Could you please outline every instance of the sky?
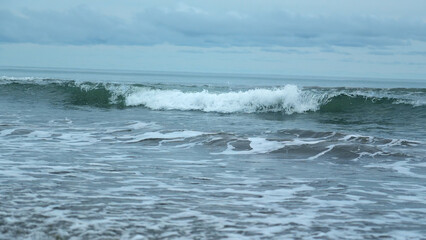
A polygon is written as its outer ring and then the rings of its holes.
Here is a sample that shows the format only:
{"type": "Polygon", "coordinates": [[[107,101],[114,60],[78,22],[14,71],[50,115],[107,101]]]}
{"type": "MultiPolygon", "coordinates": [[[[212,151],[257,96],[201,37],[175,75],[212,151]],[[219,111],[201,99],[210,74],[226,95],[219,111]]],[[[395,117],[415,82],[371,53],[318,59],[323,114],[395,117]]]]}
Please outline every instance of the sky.
{"type": "Polygon", "coordinates": [[[426,79],[426,3],[422,0],[344,0],[300,0],[296,1],[278,0],[251,0],[180,1],[158,0],[154,1],[134,0],[113,1],[109,0],[74,1],[34,0],[9,1],[0,0],[0,66],[84,68],[152,71],[174,71],[219,73],[272,74],[306,76],[369,77],[412,79],[426,79]]]}

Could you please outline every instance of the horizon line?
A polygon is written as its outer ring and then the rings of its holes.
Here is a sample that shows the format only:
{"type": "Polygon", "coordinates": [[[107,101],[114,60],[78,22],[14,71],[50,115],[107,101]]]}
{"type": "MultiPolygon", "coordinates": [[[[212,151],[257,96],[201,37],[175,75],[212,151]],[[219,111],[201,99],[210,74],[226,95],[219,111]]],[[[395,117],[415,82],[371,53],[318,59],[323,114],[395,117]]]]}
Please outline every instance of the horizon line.
{"type": "Polygon", "coordinates": [[[189,75],[197,75],[204,76],[208,75],[213,76],[244,77],[254,78],[259,76],[271,78],[308,78],[314,80],[324,79],[333,80],[338,80],[342,81],[347,80],[377,80],[384,81],[389,80],[394,81],[403,80],[407,81],[408,80],[419,82],[424,81],[426,82],[426,77],[418,78],[414,78],[410,77],[404,78],[379,77],[365,76],[342,76],[334,75],[336,76],[328,75],[330,76],[320,75],[290,75],[274,73],[261,73],[221,72],[208,72],[196,71],[192,72],[188,71],[169,71],[159,70],[125,69],[118,69],[110,68],[112,69],[98,68],[70,67],[51,67],[29,66],[14,66],[0,65],[0,69],[10,68],[13,69],[26,69],[51,70],[56,71],[63,70],[67,70],[70,72],[85,71],[101,73],[115,73],[124,72],[136,74],[145,74],[166,75],[170,74],[189,75]]]}

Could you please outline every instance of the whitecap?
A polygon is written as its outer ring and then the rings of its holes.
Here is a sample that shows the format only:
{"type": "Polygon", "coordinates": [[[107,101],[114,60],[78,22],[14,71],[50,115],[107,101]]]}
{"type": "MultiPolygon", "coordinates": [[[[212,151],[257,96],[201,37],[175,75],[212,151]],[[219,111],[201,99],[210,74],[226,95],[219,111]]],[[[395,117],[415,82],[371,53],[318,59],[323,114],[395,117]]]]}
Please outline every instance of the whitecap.
{"type": "Polygon", "coordinates": [[[288,114],[317,110],[320,105],[322,95],[315,95],[311,93],[302,91],[296,85],[287,85],[281,88],[267,89],[253,89],[245,91],[238,91],[222,93],[213,93],[206,90],[198,92],[184,92],[180,90],[164,90],[145,88],[139,88],[127,96],[125,101],[127,106],[136,106],[141,105],[154,110],[197,110],[207,112],[216,112],[227,113],[242,112],[246,113],[261,112],[278,112],[283,111],[288,114]]]}

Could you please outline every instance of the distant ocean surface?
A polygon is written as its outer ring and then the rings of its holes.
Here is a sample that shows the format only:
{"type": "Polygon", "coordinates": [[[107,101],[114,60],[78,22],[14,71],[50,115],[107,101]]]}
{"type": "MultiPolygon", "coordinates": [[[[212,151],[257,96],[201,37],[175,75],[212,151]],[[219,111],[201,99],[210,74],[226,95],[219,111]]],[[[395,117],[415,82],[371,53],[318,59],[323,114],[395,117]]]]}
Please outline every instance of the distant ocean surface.
{"type": "Polygon", "coordinates": [[[414,80],[351,79],[222,74],[173,73],[0,67],[0,239],[322,239],[426,239],[426,81],[414,80]]]}

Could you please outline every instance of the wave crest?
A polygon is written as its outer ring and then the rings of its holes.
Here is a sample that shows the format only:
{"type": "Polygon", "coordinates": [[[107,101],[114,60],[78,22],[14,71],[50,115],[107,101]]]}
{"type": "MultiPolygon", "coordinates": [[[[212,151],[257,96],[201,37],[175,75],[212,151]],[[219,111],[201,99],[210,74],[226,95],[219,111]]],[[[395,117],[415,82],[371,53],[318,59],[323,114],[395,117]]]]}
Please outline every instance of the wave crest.
{"type": "Polygon", "coordinates": [[[320,104],[319,97],[302,91],[296,85],[287,85],[281,88],[269,89],[255,89],[244,91],[220,93],[212,93],[206,90],[198,92],[183,92],[179,90],[163,90],[142,88],[128,95],[125,102],[127,106],[136,106],[141,105],[151,109],[160,110],[197,110],[207,112],[231,113],[238,112],[250,113],[259,112],[279,112],[283,111],[288,114],[317,110],[320,104]]]}

